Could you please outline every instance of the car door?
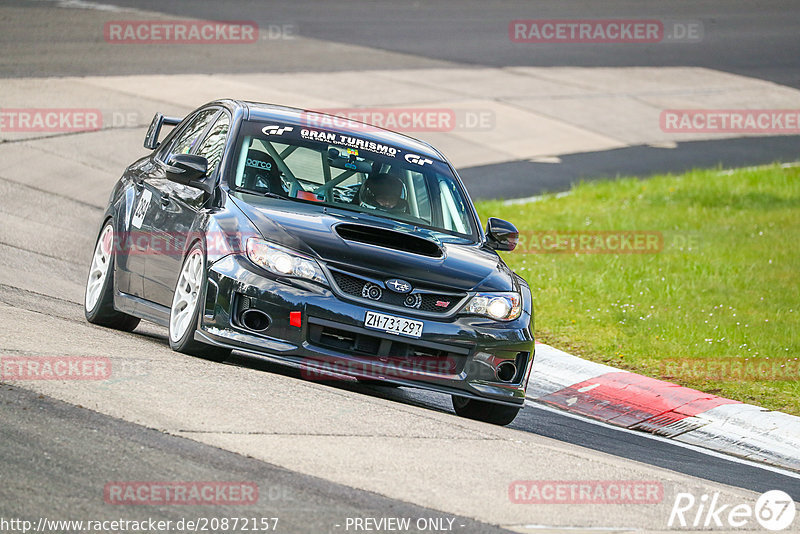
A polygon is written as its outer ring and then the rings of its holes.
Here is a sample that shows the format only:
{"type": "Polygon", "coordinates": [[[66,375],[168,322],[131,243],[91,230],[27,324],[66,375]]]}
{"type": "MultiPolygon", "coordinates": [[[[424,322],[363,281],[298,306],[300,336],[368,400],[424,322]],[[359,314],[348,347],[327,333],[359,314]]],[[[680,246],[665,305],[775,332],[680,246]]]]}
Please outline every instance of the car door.
{"type": "Polygon", "coordinates": [[[142,177],[143,191],[143,198],[149,197],[148,208],[142,220],[141,226],[142,242],[146,242],[147,250],[144,254],[143,289],[143,299],[167,306],[171,304],[172,292],[182,257],[183,247],[195,212],[186,209],[185,203],[176,201],[180,197],[188,197],[193,195],[201,202],[202,192],[196,189],[187,192],[187,187],[169,180],[166,174],[169,158],[174,155],[195,153],[211,124],[220,111],[217,106],[200,110],[188,119],[170,143],[153,156],[152,165],[142,177]],[[173,273],[165,273],[164,269],[177,263],[173,273]],[[164,281],[168,278],[172,279],[172,285],[166,287],[164,281]]]}
{"type": "Polygon", "coordinates": [[[118,227],[119,243],[115,260],[115,281],[116,287],[120,292],[141,297],[143,293],[144,260],[148,248],[149,236],[142,235],[141,226],[144,219],[150,208],[152,193],[145,194],[143,176],[147,174],[153,162],[149,159],[145,159],[138,162],[127,169],[124,177],[131,185],[125,188],[124,212],[120,213],[120,220],[118,227]]]}

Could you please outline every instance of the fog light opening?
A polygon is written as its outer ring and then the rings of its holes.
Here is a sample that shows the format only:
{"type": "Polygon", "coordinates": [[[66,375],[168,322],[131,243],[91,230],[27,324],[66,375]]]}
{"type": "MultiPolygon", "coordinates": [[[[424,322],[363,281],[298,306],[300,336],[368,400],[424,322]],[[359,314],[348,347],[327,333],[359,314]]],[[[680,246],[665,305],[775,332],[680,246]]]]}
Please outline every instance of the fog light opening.
{"type": "Polygon", "coordinates": [[[506,361],[499,364],[496,369],[495,374],[498,380],[502,382],[512,382],[517,372],[517,367],[512,361],[506,361]]]}
{"type": "Polygon", "coordinates": [[[251,308],[242,312],[240,319],[241,323],[249,330],[257,332],[262,332],[268,328],[269,328],[271,322],[269,316],[265,313],[256,309],[251,308]]]}

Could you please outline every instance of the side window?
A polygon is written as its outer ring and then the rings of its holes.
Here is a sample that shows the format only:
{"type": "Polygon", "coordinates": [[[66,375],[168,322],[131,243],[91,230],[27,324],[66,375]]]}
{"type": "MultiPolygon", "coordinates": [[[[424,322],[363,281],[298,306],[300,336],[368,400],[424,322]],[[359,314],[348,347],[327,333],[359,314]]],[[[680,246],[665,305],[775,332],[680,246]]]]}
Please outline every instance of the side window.
{"type": "Polygon", "coordinates": [[[199,112],[182,132],[181,131],[172,143],[170,148],[161,154],[161,159],[166,162],[168,161],[170,156],[180,154],[189,154],[199,139],[203,132],[210,122],[219,111],[219,109],[212,108],[199,112]]]}
{"type": "Polygon", "coordinates": [[[222,113],[217,121],[214,125],[198,150],[197,154],[205,157],[208,161],[208,172],[209,176],[213,174],[222,159],[224,149],[230,124],[230,119],[226,113],[222,113]]]}

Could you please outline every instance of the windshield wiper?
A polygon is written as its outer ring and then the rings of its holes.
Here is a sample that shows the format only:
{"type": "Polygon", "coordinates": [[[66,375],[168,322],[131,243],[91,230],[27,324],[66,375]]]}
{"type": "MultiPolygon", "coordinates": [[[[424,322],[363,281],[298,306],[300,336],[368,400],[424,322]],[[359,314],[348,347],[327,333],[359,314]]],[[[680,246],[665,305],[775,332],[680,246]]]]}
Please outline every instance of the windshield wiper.
{"type": "Polygon", "coordinates": [[[279,194],[267,191],[262,193],[257,193],[265,197],[269,198],[288,199],[288,197],[287,196],[279,195],[279,194]]]}
{"type": "Polygon", "coordinates": [[[273,198],[288,199],[288,197],[275,193],[268,191],[257,191],[244,188],[237,188],[236,191],[248,194],[256,195],[269,198],[273,198]]]}

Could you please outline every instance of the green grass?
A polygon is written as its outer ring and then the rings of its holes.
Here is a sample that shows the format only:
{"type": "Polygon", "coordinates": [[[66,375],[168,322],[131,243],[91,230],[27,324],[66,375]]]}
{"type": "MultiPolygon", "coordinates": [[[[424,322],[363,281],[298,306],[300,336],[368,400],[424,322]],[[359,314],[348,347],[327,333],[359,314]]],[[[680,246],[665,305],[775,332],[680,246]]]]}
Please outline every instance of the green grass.
{"type": "Polygon", "coordinates": [[[592,360],[771,409],[800,415],[800,256],[800,168],[766,167],[732,171],[700,170],[677,176],[657,176],[644,181],[633,178],[579,184],[567,195],[524,204],[506,205],[499,201],[477,203],[482,219],[493,216],[512,221],[531,242],[526,232],[551,230],[656,231],[664,236],[660,253],[630,254],[527,253],[523,250],[503,254],[510,266],[529,281],[534,296],[536,339],[592,360]],[[713,366],[755,365],[763,366],[738,377],[713,366]],[[676,367],[676,361],[696,366],[694,373],[676,367]]]}

